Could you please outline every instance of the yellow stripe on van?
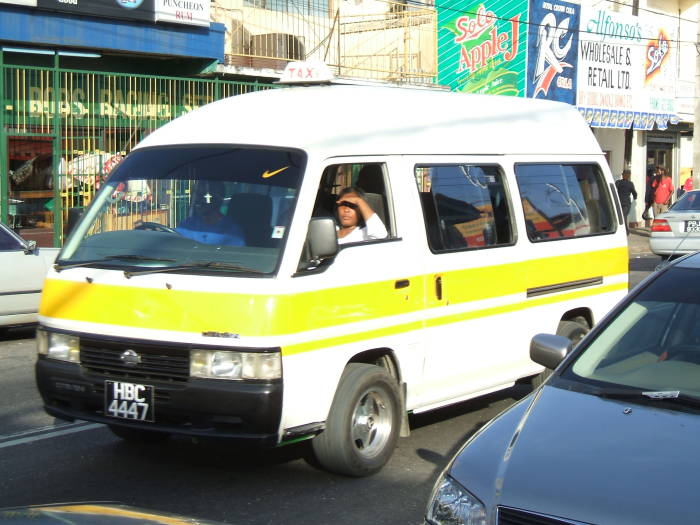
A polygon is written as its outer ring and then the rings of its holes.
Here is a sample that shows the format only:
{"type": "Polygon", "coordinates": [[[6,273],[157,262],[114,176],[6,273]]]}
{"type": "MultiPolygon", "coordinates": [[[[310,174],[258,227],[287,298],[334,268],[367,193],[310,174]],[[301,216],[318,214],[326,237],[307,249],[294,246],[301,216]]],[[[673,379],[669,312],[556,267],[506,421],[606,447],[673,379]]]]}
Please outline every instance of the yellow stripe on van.
{"type": "Polygon", "coordinates": [[[494,315],[512,312],[543,305],[556,303],[567,300],[620,291],[627,291],[627,286],[624,282],[591,289],[581,290],[555,296],[539,298],[500,306],[444,316],[434,319],[430,319],[423,322],[415,321],[398,325],[394,325],[366,331],[329,338],[320,339],[282,347],[282,354],[289,355],[322,349],[327,347],[384,337],[419,329],[425,327],[435,327],[457,322],[478,319],[494,315]]]}
{"type": "MultiPolygon", "coordinates": [[[[409,313],[450,304],[455,305],[472,301],[522,293],[530,288],[597,277],[602,277],[627,273],[628,257],[627,248],[606,250],[411,277],[409,287],[397,290],[392,280],[290,294],[242,294],[146,288],[46,279],[39,313],[47,318],[60,319],[146,329],[201,333],[207,331],[230,332],[246,336],[278,336],[409,313]],[[436,275],[442,276],[445,301],[439,302],[434,295],[434,279],[436,275]]],[[[547,301],[558,302],[570,297],[595,295],[610,291],[608,287],[593,286],[570,293],[524,299],[522,303],[508,305],[505,311],[537,305],[547,301]]],[[[439,318],[430,322],[443,324],[461,320],[460,316],[439,318]]],[[[484,312],[480,315],[492,315],[499,312],[484,312]]],[[[391,333],[409,328],[394,328],[391,333]]]]}

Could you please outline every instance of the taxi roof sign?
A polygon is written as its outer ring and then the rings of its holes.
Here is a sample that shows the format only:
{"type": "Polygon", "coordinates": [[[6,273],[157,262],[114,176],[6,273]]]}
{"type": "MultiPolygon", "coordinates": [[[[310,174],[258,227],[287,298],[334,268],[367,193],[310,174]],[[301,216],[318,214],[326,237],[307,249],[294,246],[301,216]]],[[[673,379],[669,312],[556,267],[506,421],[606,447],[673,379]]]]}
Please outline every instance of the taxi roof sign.
{"type": "Polygon", "coordinates": [[[283,73],[279,83],[284,84],[310,84],[329,83],[333,81],[335,77],[328,67],[324,62],[315,60],[309,61],[297,61],[288,63],[283,73]]]}

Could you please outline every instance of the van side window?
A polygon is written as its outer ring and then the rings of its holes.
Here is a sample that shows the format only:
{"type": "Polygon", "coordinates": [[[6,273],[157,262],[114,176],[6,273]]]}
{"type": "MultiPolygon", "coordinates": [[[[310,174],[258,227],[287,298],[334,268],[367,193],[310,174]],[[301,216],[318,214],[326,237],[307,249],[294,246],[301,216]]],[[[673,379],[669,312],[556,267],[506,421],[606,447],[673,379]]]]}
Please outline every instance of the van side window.
{"type": "Polygon", "coordinates": [[[514,239],[510,209],[503,177],[498,167],[491,165],[420,165],[415,167],[415,175],[421,199],[429,245],[432,251],[462,250],[512,244],[514,239]]]}
{"type": "Polygon", "coordinates": [[[600,168],[593,164],[516,164],[515,169],[516,178],[520,191],[525,218],[528,238],[533,242],[593,235],[613,232],[615,228],[614,212],[600,168]]]}
{"type": "Polygon", "coordinates": [[[387,230],[391,232],[391,218],[388,185],[385,176],[387,166],[383,163],[347,163],[331,165],[325,168],[318,191],[313,213],[314,217],[325,216],[331,216],[335,218],[335,204],[338,199],[338,195],[344,188],[353,186],[363,190],[365,200],[383,223],[387,230]]]}

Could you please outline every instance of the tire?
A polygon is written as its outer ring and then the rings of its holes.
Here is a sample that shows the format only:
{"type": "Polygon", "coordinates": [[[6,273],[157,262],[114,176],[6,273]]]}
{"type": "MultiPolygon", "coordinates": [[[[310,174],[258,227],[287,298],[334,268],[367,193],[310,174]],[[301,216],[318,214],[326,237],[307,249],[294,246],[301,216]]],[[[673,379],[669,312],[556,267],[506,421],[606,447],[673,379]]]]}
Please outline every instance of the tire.
{"type": "Polygon", "coordinates": [[[396,445],[401,423],[400,412],[402,408],[397,383],[382,367],[358,363],[351,363],[345,369],[341,377],[328,417],[325,430],[313,439],[312,444],[315,457],[321,467],[329,471],[355,477],[367,476],[376,473],[385,465],[391,456],[396,445]]]}
{"type": "Polygon", "coordinates": [[[557,331],[557,335],[569,338],[574,344],[574,348],[590,330],[588,324],[584,321],[560,321],[557,331]]]}
{"type": "Polygon", "coordinates": [[[142,443],[146,444],[155,443],[161,443],[167,440],[170,435],[166,433],[148,430],[139,429],[114,425],[108,425],[108,427],[113,434],[125,441],[132,443],[142,443]]]}

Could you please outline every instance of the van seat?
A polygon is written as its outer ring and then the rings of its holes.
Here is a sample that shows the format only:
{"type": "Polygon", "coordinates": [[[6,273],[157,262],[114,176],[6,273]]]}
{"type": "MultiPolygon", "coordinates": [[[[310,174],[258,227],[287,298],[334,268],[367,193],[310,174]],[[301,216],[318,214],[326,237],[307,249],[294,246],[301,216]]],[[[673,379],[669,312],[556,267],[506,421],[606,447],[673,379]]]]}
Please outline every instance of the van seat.
{"type": "Polygon", "coordinates": [[[272,201],[270,196],[256,193],[239,193],[231,196],[227,213],[227,216],[232,219],[242,228],[245,235],[246,245],[251,246],[270,246],[272,243],[271,235],[272,231],[271,223],[272,213],[272,201]]]}

